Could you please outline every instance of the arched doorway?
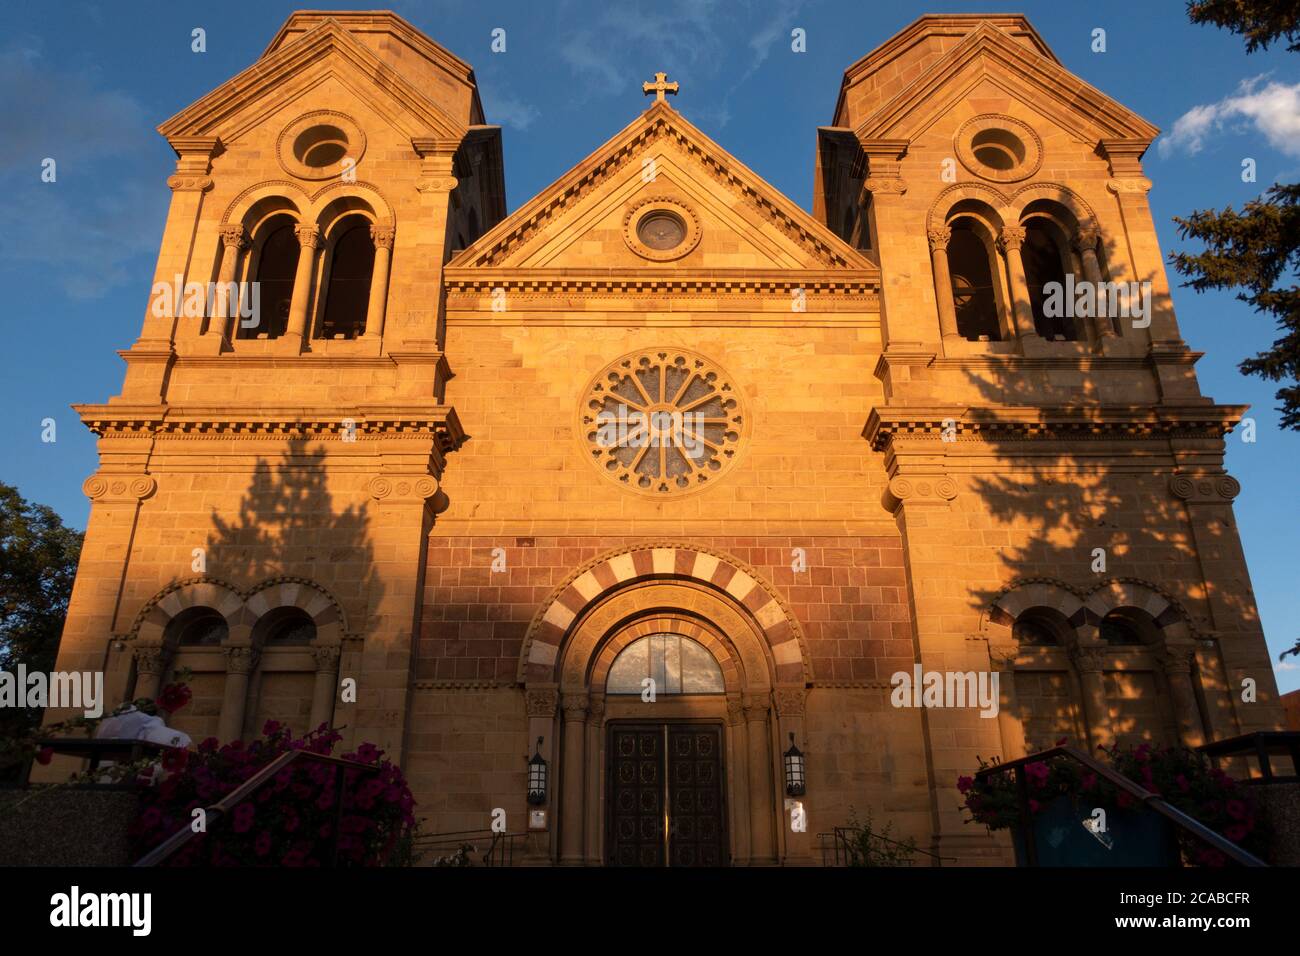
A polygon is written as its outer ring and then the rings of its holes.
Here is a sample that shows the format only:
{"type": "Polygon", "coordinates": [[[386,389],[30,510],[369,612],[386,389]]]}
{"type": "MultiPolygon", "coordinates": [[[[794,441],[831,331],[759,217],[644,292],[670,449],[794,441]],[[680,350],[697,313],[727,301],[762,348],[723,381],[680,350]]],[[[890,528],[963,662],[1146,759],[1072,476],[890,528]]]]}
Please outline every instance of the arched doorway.
{"type": "Polygon", "coordinates": [[[798,625],[771,588],[730,557],[684,547],[649,545],[610,555],[574,575],[537,615],[520,659],[529,702],[530,739],[543,738],[543,754],[553,761],[555,786],[550,803],[550,859],[564,865],[767,865],[809,855],[806,834],[786,833],[779,742],[793,732],[803,737],[803,698],[809,678],[798,625]]]}

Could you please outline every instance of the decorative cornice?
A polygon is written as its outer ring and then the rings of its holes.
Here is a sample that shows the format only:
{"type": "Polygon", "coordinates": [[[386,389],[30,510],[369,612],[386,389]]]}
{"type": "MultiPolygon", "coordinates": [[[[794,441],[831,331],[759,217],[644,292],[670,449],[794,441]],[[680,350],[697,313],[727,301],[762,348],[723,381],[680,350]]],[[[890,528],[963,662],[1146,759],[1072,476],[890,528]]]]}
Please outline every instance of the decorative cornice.
{"type": "Polygon", "coordinates": [[[262,407],[258,409],[164,405],[134,406],[123,404],[73,406],[88,429],[100,437],[118,434],[197,438],[229,438],[308,437],[314,439],[372,436],[428,433],[438,437],[440,451],[449,451],[459,447],[466,437],[452,406],[359,406],[351,416],[332,408],[328,414],[313,414],[313,410],[299,407],[279,409],[262,407]]]}
{"type": "Polygon", "coordinates": [[[873,409],[862,434],[875,450],[882,450],[899,437],[949,441],[1095,440],[1188,437],[1221,439],[1233,429],[1248,406],[1234,405],[1190,405],[1186,406],[1127,406],[1059,407],[1007,406],[962,407],[880,407],[873,409]]]}
{"type": "MultiPolygon", "coordinates": [[[[734,275],[718,270],[693,273],[689,270],[674,270],[670,273],[656,274],[643,271],[623,275],[572,270],[495,270],[448,267],[445,272],[445,286],[448,296],[489,296],[497,289],[504,289],[510,296],[622,297],[635,296],[732,297],[753,296],[789,298],[791,291],[802,290],[807,297],[877,297],[881,286],[879,273],[871,270],[807,271],[737,271],[734,275]]],[[[878,300],[863,302],[863,312],[879,308],[878,300]]]]}

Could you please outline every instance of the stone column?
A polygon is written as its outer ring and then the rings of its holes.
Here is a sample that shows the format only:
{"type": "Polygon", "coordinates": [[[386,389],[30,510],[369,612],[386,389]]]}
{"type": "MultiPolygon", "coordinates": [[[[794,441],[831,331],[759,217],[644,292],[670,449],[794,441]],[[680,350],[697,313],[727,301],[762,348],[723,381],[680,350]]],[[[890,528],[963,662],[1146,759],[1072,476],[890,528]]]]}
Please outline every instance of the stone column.
{"type": "Polygon", "coordinates": [[[384,326],[386,297],[389,274],[391,252],[394,242],[394,226],[392,222],[384,221],[370,225],[370,235],[375,246],[375,255],[369,297],[364,335],[368,339],[377,341],[382,337],[384,326]]]}
{"type": "Polygon", "coordinates": [[[1019,708],[1016,692],[1015,662],[1019,652],[1019,644],[1013,641],[1008,643],[989,643],[990,668],[999,674],[1000,701],[997,719],[1002,742],[1002,760],[1009,761],[1026,755],[1027,750],[1023,722],[1019,716],[1019,708]]]}
{"type": "Polygon", "coordinates": [[[604,694],[594,694],[590,697],[587,726],[585,801],[585,856],[587,865],[601,866],[600,811],[601,791],[600,757],[603,741],[603,717],[606,702],[604,694]]]}
{"type": "Polygon", "coordinates": [[[930,245],[936,297],[941,334],[945,343],[960,339],[955,312],[955,308],[952,291],[952,284],[946,250],[951,237],[951,230],[945,226],[938,229],[931,229],[928,234],[930,245]]]}
{"type": "Polygon", "coordinates": [[[325,645],[311,648],[316,666],[309,729],[313,730],[323,724],[332,724],[338,676],[341,647],[337,645],[325,645]]]}
{"type": "Polygon", "coordinates": [[[1099,747],[1110,746],[1113,741],[1106,702],[1103,672],[1105,651],[1101,649],[1075,648],[1071,655],[1078,673],[1083,696],[1083,705],[1089,753],[1095,756],[1099,747]]]}
{"type": "Polygon", "coordinates": [[[751,856],[749,783],[747,753],[748,747],[743,703],[740,694],[727,694],[729,753],[728,774],[733,782],[729,795],[734,798],[730,808],[730,823],[733,839],[732,865],[748,865],[751,856]]]}
{"type": "Polygon", "coordinates": [[[770,775],[771,757],[768,728],[769,703],[759,696],[747,696],[744,701],[749,752],[748,759],[751,841],[751,865],[755,866],[775,864],[775,858],[772,826],[774,810],[772,803],[773,795],[770,775]]]}
{"type": "Polygon", "coordinates": [[[241,223],[223,225],[220,230],[223,252],[218,277],[218,286],[214,301],[213,313],[209,318],[208,326],[203,336],[209,352],[220,352],[221,348],[236,337],[237,332],[231,328],[232,310],[235,314],[234,321],[238,322],[242,297],[237,293],[232,304],[228,291],[236,276],[240,251],[246,244],[246,233],[241,223]]]}
{"type": "Polygon", "coordinates": [[[288,324],[287,334],[296,347],[300,348],[309,335],[308,322],[308,309],[311,296],[311,287],[315,264],[315,252],[320,242],[319,227],[313,224],[300,224],[293,229],[301,245],[296,268],[288,324]]]}
{"type": "Polygon", "coordinates": [[[1007,226],[1002,229],[999,244],[1005,257],[1006,263],[1013,324],[1017,338],[1023,341],[1033,338],[1040,338],[1036,332],[1021,251],[1025,236],[1025,230],[1019,226],[1007,226]]]}
{"type": "Polygon", "coordinates": [[[164,647],[158,644],[143,644],[135,647],[134,656],[137,672],[134,695],[135,698],[146,697],[150,699],[156,699],[161,691],[162,681],[167,665],[166,655],[164,647]]]}
{"type": "Polygon", "coordinates": [[[246,708],[250,675],[257,665],[258,651],[250,646],[228,646],[223,649],[226,659],[226,675],[223,699],[219,719],[217,737],[222,745],[241,738],[246,708]]]}
{"type": "Polygon", "coordinates": [[[1117,338],[1113,323],[1102,307],[1101,299],[1095,297],[1103,282],[1097,252],[1100,235],[1096,229],[1086,228],[1078,231],[1072,242],[1074,248],[1080,255],[1085,280],[1092,286],[1097,307],[1090,319],[1094,335],[1098,341],[1104,338],[1117,338]]]}
{"type": "Polygon", "coordinates": [[[1158,659],[1165,673],[1170,689],[1175,716],[1178,724],[1180,741],[1185,747],[1196,748],[1205,742],[1199,708],[1191,675],[1193,657],[1196,649],[1192,643],[1167,642],[1158,659]]]}
{"type": "Polygon", "coordinates": [[[586,694],[567,694],[562,697],[563,719],[563,753],[560,836],[561,854],[560,865],[583,865],[584,817],[585,744],[588,699],[586,694]]]}

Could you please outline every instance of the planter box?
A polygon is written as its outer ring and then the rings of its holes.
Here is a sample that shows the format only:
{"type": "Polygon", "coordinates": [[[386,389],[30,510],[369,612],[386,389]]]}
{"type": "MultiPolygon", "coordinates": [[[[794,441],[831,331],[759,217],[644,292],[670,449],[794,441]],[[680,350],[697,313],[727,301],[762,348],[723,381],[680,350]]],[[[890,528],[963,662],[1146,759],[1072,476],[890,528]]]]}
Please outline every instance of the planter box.
{"type": "MultiPolygon", "coordinates": [[[[1110,849],[1082,824],[1091,817],[1092,808],[1064,798],[1057,798],[1031,818],[1039,867],[1177,867],[1182,864],[1173,825],[1157,813],[1147,809],[1130,810],[1108,809],[1106,818],[1110,849]]],[[[1011,828],[1017,866],[1029,866],[1022,827],[1011,828]]]]}

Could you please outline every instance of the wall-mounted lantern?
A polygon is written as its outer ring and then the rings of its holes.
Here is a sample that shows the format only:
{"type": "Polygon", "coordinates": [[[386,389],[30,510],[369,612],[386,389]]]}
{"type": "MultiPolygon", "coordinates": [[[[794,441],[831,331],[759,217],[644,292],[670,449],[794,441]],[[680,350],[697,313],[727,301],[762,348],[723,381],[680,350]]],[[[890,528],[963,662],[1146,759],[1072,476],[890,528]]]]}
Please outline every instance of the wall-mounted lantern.
{"type": "Polygon", "coordinates": [[[534,755],[528,762],[528,787],[527,800],[528,804],[536,806],[545,804],[547,799],[547,783],[548,767],[547,762],[540,754],[540,748],[545,738],[539,736],[537,740],[536,751],[534,755]]]}
{"type": "Polygon", "coordinates": [[[787,795],[792,797],[805,795],[806,791],[805,758],[803,754],[795,745],[795,735],[791,731],[790,736],[791,745],[784,755],[786,790],[787,795]]]}

